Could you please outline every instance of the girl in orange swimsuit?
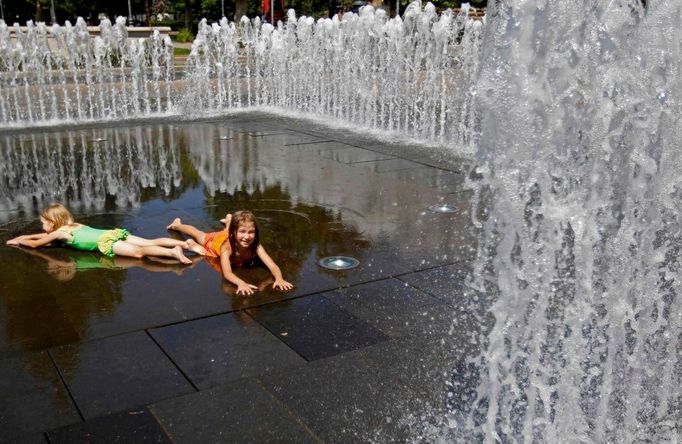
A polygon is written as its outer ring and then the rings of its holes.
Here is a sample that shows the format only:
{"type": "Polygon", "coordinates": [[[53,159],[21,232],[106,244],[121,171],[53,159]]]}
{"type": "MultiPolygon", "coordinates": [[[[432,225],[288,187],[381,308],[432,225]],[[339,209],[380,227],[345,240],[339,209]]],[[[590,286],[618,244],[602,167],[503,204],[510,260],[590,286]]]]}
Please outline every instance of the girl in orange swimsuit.
{"type": "Polygon", "coordinates": [[[138,258],[150,256],[173,258],[184,264],[192,264],[191,260],[184,255],[183,249],[191,250],[199,254],[205,254],[204,248],[192,240],[182,241],[169,238],[147,239],[131,235],[126,229],[100,229],[77,223],[70,212],[62,204],[53,204],[44,209],[40,218],[44,232],[36,234],[23,235],[6,241],[7,245],[14,246],[23,246],[33,248],[50,245],[54,242],[60,242],[72,248],[89,251],[99,251],[103,254],[110,257],[115,255],[138,258]]]}
{"type": "Polygon", "coordinates": [[[176,218],[166,228],[175,230],[192,237],[205,248],[207,257],[220,258],[221,273],[226,280],[237,286],[237,294],[252,295],[257,287],[242,280],[232,271],[232,265],[240,267],[259,259],[269,270],[274,278],[273,288],[281,290],[289,290],[293,288],[292,284],[284,280],[280,269],[268,254],[260,243],[258,227],[255,216],[250,211],[238,211],[233,215],[227,214],[225,219],[221,220],[225,225],[225,230],[206,233],[191,225],[183,224],[180,218],[176,218]]]}

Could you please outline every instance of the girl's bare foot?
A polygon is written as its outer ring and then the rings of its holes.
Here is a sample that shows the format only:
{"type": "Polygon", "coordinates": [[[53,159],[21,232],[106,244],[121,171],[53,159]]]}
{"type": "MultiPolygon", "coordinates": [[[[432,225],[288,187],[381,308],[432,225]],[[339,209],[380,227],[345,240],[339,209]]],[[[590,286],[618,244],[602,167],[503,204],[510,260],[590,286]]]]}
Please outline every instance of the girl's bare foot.
{"type": "Polygon", "coordinates": [[[183,250],[180,246],[176,246],[172,248],[173,256],[175,258],[179,261],[184,264],[192,264],[192,261],[184,255],[183,250]]]}
{"type": "Polygon", "coordinates": [[[226,229],[228,229],[231,222],[232,216],[230,213],[227,213],[225,218],[221,219],[220,218],[220,222],[224,224],[226,229]]]}
{"type": "Polygon", "coordinates": [[[177,225],[178,227],[181,223],[181,219],[179,218],[175,218],[167,227],[168,230],[177,230],[177,225]]]}
{"type": "Polygon", "coordinates": [[[186,249],[190,250],[198,254],[203,256],[207,254],[205,248],[192,239],[188,239],[186,242],[186,249]]]}

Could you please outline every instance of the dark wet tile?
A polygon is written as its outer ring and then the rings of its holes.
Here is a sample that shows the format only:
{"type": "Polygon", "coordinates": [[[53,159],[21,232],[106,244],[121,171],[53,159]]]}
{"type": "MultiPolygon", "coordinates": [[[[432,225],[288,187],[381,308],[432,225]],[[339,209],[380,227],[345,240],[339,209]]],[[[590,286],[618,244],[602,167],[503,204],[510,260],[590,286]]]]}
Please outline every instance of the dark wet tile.
{"type": "Polygon", "coordinates": [[[44,432],[39,433],[35,432],[26,433],[18,434],[9,434],[9,433],[5,435],[3,430],[3,433],[0,433],[0,444],[14,444],[18,443],[25,444],[49,444],[48,439],[44,432]]]}
{"type": "Polygon", "coordinates": [[[398,245],[399,256],[405,265],[413,271],[426,269],[441,265],[447,265],[456,262],[471,262],[477,255],[477,231],[473,225],[469,216],[468,203],[463,199],[459,199],[456,195],[421,202],[417,207],[405,207],[404,212],[413,216],[409,226],[412,234],[403,237],[398,245]],[[434,213],[428,208],[432,205],[441,205],[443,204],[451,205],[456,209],[456,213],[434,213]]]}
{"type": "Polygon", "coordinates": [[[128,334],[52,349],[51,353],[77,405],[86,419],[126,409],[134,408],[152,402],[193,391],[193,388],[145,332],[136,332],[128,334]]]}
{"type": "Polygon", "coordinates": [[[411,397],[410,406],[412,410],[405,413],[401,420],[410,425],[410,429],[414,436],[422,432],[421,427],[434,422],[443,417],[447,399],[448,385],[456,361],[464,358],[466,354],[454,349],[450,343],[430,338],[411,338],[386,342],[355,352],[346,358],[357,360],[378,373],[383,373],[387,379],[393,379],[406,388],[405,397],[411,397]]]}
{"type": "Polygon", "coordinates": [[[150,330],[150,333],[173,361],[194,384],[201,389],[224,383],[228,381],[257,374],[275,369],[284,369],[307,362],[250,317],[243,313],[211,317],[150,330]]]}
{"type": "Polygon", "coordinates": [[[52,361],[46,352],[35,352],[0,360],[0,430],[0,443],[19,442],[39,442],[45,430],[80,421],[80,417],[68,394],[52,361]]]}
{"type": "Polygon", "coordinates": [[[444,308],[451,311],[451,308],[446,306],[436,299],[396,279],[388,279],[355,286],[321,294],[348,312],[372,325],[386,334],[394,338],[409,335],[415,332],[422,332],[432,325],[432,321],[429,315],[444,308]]]}
{"type": "Polygon", "coordinates": [[[260,323],[307,360],[312,361],[367,346],[388,339],[384,334],[320,296],[310,296],[293,300],[251,309],[247,311],[260,323]]]}
{"type": "Polygon", "coordinates": [[[62,270],[58,267],[51,267],[48,261],[40,255],[44,251],[48,253],[47,258],[54,256],[61,260],[68,260],[64,249],[48,248],[41,251],[29,249],[9,248],[3,246],[0,255],[0,265],[4,271],[0,280],[0,345],[0,358],[7,357],[30,350],[37,350],[79,340],[80,338],[77,328],[61,304],[65,296],[64,291],[69,288],[58,279],[62,270]]]}
{"type": "Polygon", "coordinates": [[[457,263],[450,265],[398,276],[398,279],[407,283],[414,287],[418,288],[453,306],[459,306],[463,299],[466,283],[471,274],[471,266],[464,263],[457,263]]]}
{"type": "MultiPolygon", "coordinates": [[[[76,291],[60,300],[61,307],[73,320],[81,336],[85,339],[101,338],[157,325],[162,325],[180,321],[186,318],[184,314],[178,310],[178,301],[188,301],[183,305],[188,305],[192,293],[184,292],[188,283],[175,273],[176,269],[163,265],[159,265],[166,271],[160,273],[152,272],[148,269],[155,264],[121,270],[93,270],[78,276],[73,279],[74,283],[87,281],[96,275],[99,280],[98,285],[89,285],[76,291]]],[[[212,299],[210,294],[194,305],[200,307],[212,299]]]]}
{"type": "Polygon", "coordinates": [[[68,443],[170,443],[174,442],[168,436],[151,413],[146,408],[137,410],[120,412],[58,429],[50,430],[47,434],[51,444],[68,443]]]}
{"type": "Polygon", "coordinates": [[[324,442],[340,443],[351,442],[408,442],[411,433],[408,426],[401,419],[413,411],[414,397],[406,387],[380,367],[372,367],[357,359],[349,353],[311,363],[295,372],[287,373],[272,373],[261,377],[266,389],[302,420],[310,430],[324,442]]]}
{"type": "Polygon", "coordinates": [[[299,420],[288,411],[272,396],[264,391],[254,380],[245,379],[205,391],[157,403],[149,407],[175,443],[225,442],[280,443],[285,442],[298,443],[321,442],[299,424],[299,420]]]}
{"type": "Polygon", "coordinates": [[[321,152],[320,156],[340,162],[349,164],[359,162],[374,161],[394,158],[392,156],[361,148],[351,147],[351,148],[335,150],[326,150],[321,152]]]}
{"type": "Polygon", "coordinates": [[[337,280],[320,272],[319,268],[312,257],[305,259],[303,263],[287,260],[280,260],[274,252],[275,261],[279,264],[285,279],[294,285],[293,289],[286,291],[279,290],[272,287],[274,281],[270,272],[264,266],[237,268],[233,270],[242,280],[259,287],[253,295],[237,295],[235,286],[223,278],[217,261],[204,261],[183,276],[190,280],[181,287],[190,295],[203,294],[208,295],[207,301],[198,301],[193,307],[190,299],[183,299],[182,306],[177,308],[189,318],[198,317],[198,312],[203,311],[207,315],[240,310],[280,301],[284,301],[302,296],[338,288],[340,284],[337,280]],[[196,291],[191,288],[193,285],[196,291]]]}

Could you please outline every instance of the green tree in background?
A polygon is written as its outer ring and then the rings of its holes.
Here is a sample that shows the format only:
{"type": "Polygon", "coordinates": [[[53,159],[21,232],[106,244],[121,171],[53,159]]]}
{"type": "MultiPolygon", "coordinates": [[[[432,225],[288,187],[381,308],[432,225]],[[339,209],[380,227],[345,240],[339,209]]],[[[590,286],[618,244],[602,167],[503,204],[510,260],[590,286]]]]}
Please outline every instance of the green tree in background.
{"type": "MultiPolygon", "coordinates": [[[[195,31],[199,19],[206,18],[209,22],[218,21],[222,16],[221,10],[224,4],[225,16],[233,20],[237,9],[236,0],[129,0],[133,17],[143,17],[147,11],[148,15],[162,13],[170,14],[176,18],[165,23],[177,29],[184,27],[195,31]]],[[[90,25],[98,25],[100,13],[112,20],[119,16],[128,16],[128,0],[53,0],[57,22],[62,25],[67,19],[73,24],[78,16],[83,17],[90,25]]],[[[10,25],[17,22],[23,25],[29,20],[51,23],[50,12],[51,0],[2,0],[5,21],[10,25]]],[[[354,4],[354,0],[286,0],[286,8],[294,8],[297,14],[318,17],[327,16],[330,7],[335,10],[350,10],[354,4]]],[[[261,0],[238,0],[249,17],[261,16],[261,0]]],[[[459,7],[462,2],[457,0],[434,0],[434,5],[440,10],[459,7]]],[[[396,2],[400,2],[401,14],[412,0],[385,0],[385,7],[390,13],[394,13],[396,2]]],[[[485,6],[488,0],[470,0],[469,3],[474,7],[480,8],[485,6]]]]}

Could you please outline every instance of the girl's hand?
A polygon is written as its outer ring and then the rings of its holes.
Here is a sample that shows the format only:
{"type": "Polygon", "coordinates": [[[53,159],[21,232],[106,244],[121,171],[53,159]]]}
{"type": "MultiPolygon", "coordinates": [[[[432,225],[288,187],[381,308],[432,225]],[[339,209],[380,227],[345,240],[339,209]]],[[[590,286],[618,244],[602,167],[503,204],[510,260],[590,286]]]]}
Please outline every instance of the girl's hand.
{"type": "Polygon", "coordinates": [[[20,237],[16,237],[18,238],[11,239],[7,241],[6,240],[6,245],[11,246],[20,246],[19,241],[20,237]]]}
{"type": "Polygon", "coordinates": [[[239,296],[240,294],[247,295],[252,295],[257,289],[258,288],[254,285],[245,283],[241,283],[237,285],[237,292],[236,292],[239,296]]]}
{"type": "Polygon", "coordinates": [[[277,279],[273,284],[273,289],[278,289],[284,291],[289,290],[293,288],[293,284],[292,284],[288,282],[283,279],[277,279]]]}

